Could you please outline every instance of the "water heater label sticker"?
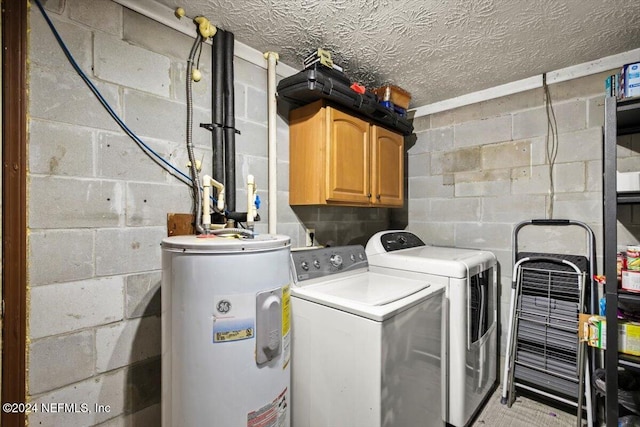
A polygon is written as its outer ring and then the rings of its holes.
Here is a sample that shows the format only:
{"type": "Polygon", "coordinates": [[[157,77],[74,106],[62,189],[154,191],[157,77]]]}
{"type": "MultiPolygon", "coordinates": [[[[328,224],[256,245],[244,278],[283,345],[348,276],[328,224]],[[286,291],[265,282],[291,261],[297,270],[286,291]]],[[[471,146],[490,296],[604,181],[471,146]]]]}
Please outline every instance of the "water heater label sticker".
{"type": "Polygon", "coordinates": [[[286,410],[288,403],[286,399],[287,388],[285,388],[280,395],[271,402],[256,410],[248,413],[247,420],[247,427],[285,427],[287,425],[287,410],[286,410]]]}
{"type": "Polygon", "coordinates": [[[290,343],[291,339],[290,328],[291,323],[290,322],[291,317],[290,310],[290,284],[282,287],[282,337],[283,359],[283,370],[287,368],[290,360],[291,348],[290,343]]]}
{"type": "Polygon", "coordinates": [[[254,295],[222,295],[214,297],[213,324],[212,332],[214,344],[238,341],[240,340],[251,339],[255,337],[255,302],[254,295]]]}
{"type": "Polygon", "coordinates": [[[282,287],[282,334],[283,336],[288,334],[290,330],[290,287],[291,286],[287,285],[282,287]]]}

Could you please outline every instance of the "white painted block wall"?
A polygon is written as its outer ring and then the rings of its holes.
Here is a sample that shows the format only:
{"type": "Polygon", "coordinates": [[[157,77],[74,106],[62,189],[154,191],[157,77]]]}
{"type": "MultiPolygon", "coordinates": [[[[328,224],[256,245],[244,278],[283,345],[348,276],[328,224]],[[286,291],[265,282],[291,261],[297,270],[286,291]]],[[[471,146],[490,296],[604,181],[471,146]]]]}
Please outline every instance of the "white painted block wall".
{"type": "MultiPolygon", "coordinates": [[[[28,391],[31,401],[111,405],[110,413],[32,413],[28,421],[34,425],[160,425],[160,240],[166,236],[166,213],[191,211],[190,189],[157,166],[115,124],[68,63],[37,8],[33,7],[30,14],[28,230],[29,234],[29,320],[28,391]]],[[[108,1],[60,0],[46,2],[51,17],[78,63],[129,127],[164,158],[188,175],[185,141],[186,110],[185,65],[193,39],[108,1]]],[[[291,236],[293,247],[305,243],[303,225],[315,228],[318,241],[337,244],[364,243],[370,235],[389,226],[387,209],[324,208],[308,207],[291,209],[288,204],[288,127],[285,119],[278,117],[278,233],[291,236]]],[[[262,203],[260,213],[263,219],[256,227],[259,232],[267,233],[267,131],[266,70],[235,57],[236,126],[242,133],[236,138],[237,210],[246,210],[246,174],[255,174],[262,203]]],[[[203,159],[206,173],[211,171],[211,134],[197,126],[202,122],[211,123],[211,46],[204,46],[200,62],[203,80],[194,84],[194,138],[196,157],[203,159]]]]}

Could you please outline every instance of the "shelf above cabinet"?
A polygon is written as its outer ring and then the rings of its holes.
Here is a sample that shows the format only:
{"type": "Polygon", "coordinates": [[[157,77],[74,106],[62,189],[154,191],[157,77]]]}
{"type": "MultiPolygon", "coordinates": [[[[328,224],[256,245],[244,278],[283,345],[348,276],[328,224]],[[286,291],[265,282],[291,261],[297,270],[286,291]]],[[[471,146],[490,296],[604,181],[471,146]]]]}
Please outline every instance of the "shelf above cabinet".
{"type": "Polygon", "coordinates": [[[634,98],[634,99],[619,101],[617,104],[617,136],[640,133],[640,98],[634,98]]]}

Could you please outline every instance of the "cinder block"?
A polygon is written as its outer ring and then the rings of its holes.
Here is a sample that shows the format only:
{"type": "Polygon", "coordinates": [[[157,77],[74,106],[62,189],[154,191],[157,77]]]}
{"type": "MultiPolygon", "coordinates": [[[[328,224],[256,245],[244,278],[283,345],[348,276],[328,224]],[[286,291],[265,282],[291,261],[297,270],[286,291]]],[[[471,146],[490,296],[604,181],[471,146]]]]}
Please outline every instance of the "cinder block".
{"type": "Polygon", "coordinates": [[[73,281],[91,278],[94,273],[94,232],[90,230],[44,230],[42,231],[32,231],[29,235],[29,277],[31,286],[60,282],[73,281]]]}
{"type": "Polygon", "coordinates": [[[510,180],[498,180],[496,181],[465,182],[456,182],[454,186],[455,188],[455,196],[458,197],[493,196],[497,196],[510,192],[510,180]]]}
{"type": "Polygon", "coordinates": [[[118,226],[124,214],[124,189],[121,183],[97,180],[84,180],[65,178],[31,176],[29,189],[31,200],[35,200],[39,203],[31,203],[29,211],[29,228],[68,228],[118,226]]]}
{"type": "MultiPolygon", "coordinates": [[[[64,4],[65,4],[64,0],[51,0],[43,4],[43,5],[47,12],[52,12],[58,14],[62,14],[64,10],[64,4]]],[[[31,8],[32,13],[40,13],[38,9],[34,7],[31,8]]]]}
{"type": "MultiPolygon", "coordinates": [[[[583,229],[579,227],[530,226],[523,228],[519,234],[519,252],[541,252],[563,254],[575,254],[577,255],[586,254],[586,242],[585,233],[583,229]]],[[[565,218],[575,220],[581,220],[573,216],[566,216],[554,209],[554,218],[565,218]]]]}
{"type": "MultiPolygon", "coordinates": [[[[236,120],[236,127],[241,131],[241,135],[236,135],[236,153],[260,157],[267,157],[268,145],[268,128],[264,125],[242,120],[236,120]]],[[[288,161],[288,156],[286,160],[288,161]]]]}
{"type": "Polygon", "coordinates": [[[407,151],[411,155],[425,153],[436,151],[449,151],[453,149],[453,127],[443,127],[441,128],[431,129],[421,132],[416,132],[416,143],[407,151]]]}
{"type": "Polygon", "coordinates": [[[73,20],[82,24],[116,36],[120,36],[122,31],[122,6],[110,0],[95,0],[90,3],[82,0],[68,0],[67,4],[69,11],[69,17],[73,20]]]}
{"type": "Polygon", "coordinates": [[[236,119],[247,119],[247,87],[243,84],[234,82],[234,111],[236,119]]]}
{"type": "Polygon", "coordinates": [[[122,414],[126,400],[132,399],[132,390],[128,389],[126,371],[121,370],[111,374],[102,375],[49,392],[36,396],[32,401],[39,405],[48,405],[52,408],[58,408],[57,412],[40,411],[31,413],[28,419],[30,425],[57,426],[63,425],[68,426],[92,426],[122,414]],[[103,412],[96,412],[97,405],[102,405],[103,412]],[[64,411],[64,404],[68,404],[68,409],[64,411]],[[108,404],[109,412],[104,409],[108,404]],[[87,408],[86,412],[82,411],[82,407],[87,408]]]}
{"type": "Polygon", "coordinates": [[[278,116],[276,122],[277,120],[277,141],[276,145],[277,157],[280,160],[289,161],[289,131],[288,122],[285,122],[282,117],[278,116]]]}
{"type": "Polygon", "coordinates": [[[94,36],[94,74],[98,78],[124,86],[151,93],[166,98],[170,97],[170,70],[171,62],[167,57],[130,44],[112,36],[96,32],[94,36]]]}
{"type": "Polygon", "coordinates": [[[515,111],[527,109],[535,107],[539,105],[543,95],[542,89],[534,89],[495,99],[485,101],[434,114],[431,119],[432,127],[436,127],[447,126],[471,121],[500,116],[508,115],[515,111]]]}
{"type": "Polygon", "coordinates": [[[488,182],[509,180],[511,176],[511,169],[492,169],[488,170],[485,169],[478,171],[458,172],[454,174],[454,181],[456,184],[461,183],[488,182]]]}
{"type": "Polygon", "coordinates": [[[422,153],[424,154],[410,155],[408,157],[408,167],[407,176],[414,177],[422,177],[430,175],[430,154],[426,153],[422,153]]]}
{"type": "Polygon", "coordinates": [[[574,163],[566,163],[556,164],[554,168],[554,186],[556,192],[581,192],[585,191],[586,173],[586,165],[582,162],[576,162],[574,163]]]}
{"type": "Polygon", "coordinates": [[[102,229],[97,231],[96,238],[96,274],[100,276],[133,273],[160,269],[161,250],[160,245],[162,238],[166,236],[166,227],[136,227],[134,228],[112,229],[102,229]]]}
{"type": "MultiPolygon", "coordinates": [[[[121,133],[103,133],[98,134],[98,141],[96,153],[96,172],[98,177],[110,179],[143,181],[148,182],[167,182],[167,175],[161,166],[148,155],[128,136],[121,133]]],[[[171,158],[172,151],[185,148],[167,142],[148,139],[144,139],[144,143],[169,162],[171,158]]]]}
{"type": "Polygon", "coordinates": [[[186,185],[149,184],[139,183],[128,183],[126,194],[126,225],[130,227],[143,226],[166,226],[167,217],[167,213],[172,212],[186,212],[190,211],[192,202],[192,189],[186,185]]]}
{"type": "Polygon", "coordinates": [[[235,81],[255,88],[263,89],[267,87],[267,70],[251,63],[236,56],[234,56],[234,75],[235,81]]]}
{"type": "MultiPolygon", "coordinates": [[[[186,117],[186,105],[175,101],[130,89],[124,89],[124,102],[126,112],[124,119],[131,130],[144,140],[149,137],[168,141],[178,141],[186,144],[186,133],[185,129],[186,117]],[[171,120],[163,119],[170,116],[171,120]]],[[[194,144],[210,145],[211,132],[198,128],[195,124],[193,131],[194,144]]],[[[210,113],[206,114],[198,108],[194,108],[193,123],[211,123],[210,113]]]]}
{"type": "Polygon", "coordinates": [[[122,277],[111,277],[102,279],[97,279],[40,286],[31,289],[30,313],[39,313],[43,315],[31,316],[30,323],[31,340],[39,338],[68,332],[118,321],[123,319],[124,309],[124,285],[122,277]]]}
{"type": "Polygon", "coordinates": [[[486,144],[512,140],[511,128],[512,124],[511,116],[505,115],[506,116],[495,117],[458,124],[454,126],[454,147],[460,147],[477,146],[486,144]]]}
{"type": "Polygon", "coordinates": [[[99,426],[101,427],[118,427],[141,426],[161,426],[161,406],[158,404],[154,404],[139,411],[131,414],[118,416],[118,417],[111,419],[99,426]]]}
{"type": "Polygon", "coordinates": [[[94,331],[84,331],[79,333],[55,336],[34,341],[30,344],[29,359],[29,394],[34,395],[61,387],[84,379],[92,376],[94,372],[95,361],[94,338],[94,331]]]}
{"type": "Polygon", "coordinates": [[[620,172],[635,172],[640,170],[640,156],[633,156],[631,157],[627,157],[619,158],[617,162],[617,170],[620,172]]]}
{"type": "Polygon", "coordinates": [[[487,250],[502,249],[509,247],[511,243],[512,224],[488,223],[477,223],[455,223],[455,245],[461,247],[474,248],[487,250]]]}
{"type": "Polygon", "coordinates": [[[408,220],[410,225],[414,222],[422,222],[432,219],[428,216],[429,214],[429,199],[411,199],[407,202],[408,206],[408,220]]]}
{"type": "Polygon", "coordinates": [[[287,192],[288,194],[289,188],[289,161],[283,161],[277,160],[277,190],[280,191],[287,192]]]}
{"type": "MultiPolygon", "coordinates": [[[[547,135],[548,120],[545,106],[538,108],[513,114],[513,139],[521,139],[547,135]]],[[[553,104],[558,133],[566,133],[575,131],[585,129],[586,125],[586,102],[582,100],[553,104]]]]}
{"type": "Polygon", "coordinates": [[[546,166],[534,166],[530,168],[530,174],[528,177],[520,178],[515,178],[512,174],[512,185],[511,190],[513,194],[547,194],[549,191],[550,180],[549,179],[549,167],[545,165],[546,166]]]}
{"type": "Polygon", "coordinates": [[[284,235],[289,236],[291,240],[291,247],[293,248],[302,247],[306,246],[305,233],[303,227],[300,223],[280,223],[280,221],[277,225],[277,233],[284,235]]]}
{"type": "Polygon", "coordinates": [[[545,218],[546,195],[533,195],[529,194],[517,195],[511,195],[507,194],[497,197],[487,198],[483,200],[482,221],[486,223],[491,222],[514,223],[533,218],[545,218]]]}
{"type": "Polygon", "coordinates": [[[598,127],[567,133],[561,133],[559,137],[557,157],[556,161],[559,163],[566,163],[578,161],[593,160],[601,159],[602,153],[602,146],[603,140],[602,129],[598,127]]]}
{"type": "Polygon", "coordinates": [[[604,97],[602,94],[587,100],[587,128],[600,127],[604,126],[604,97]]]}
{"type": "Polygon", "coordinates": [[[161,272],[151,272],[128,276],[125,280],[126,286],[126,291],[125,310],[127,318],[135,318],[160,314],[161,306],[161,272]]]}
{"type": "MultiPolygon", "coordinates": [[[[445,173],[481,170],[481,147],[472,147],[470,148],[465,148],[445,153],[442,157],[442,171],[445,173]]],[[[435,173],[432,169],[432,174],[436,174],[435,173]]]]}
{"type": "Polygon", "coordinates": [[[531,164],[531,142],[526,140],[521,141],[486,145],[481,147],[482,165],[482,170],[491,169],[498,169],[522,166],[527,166],[531,164]]]}
{"type": "Polygon", "coordinates": [[[159,355],[161,347],[161,325],[159,316],[150,316],[137,319],[133,319],[96,329],[96,372],[104,372],[128,365],[159,355]]]}
{"type": "Polygon", "coordinates": [[[414,131],[414,132],[419,133],[431,128],[431,115],[425,115],[427,116],[414,117],[413,121],[414,131]]]}
{"type": "MultiPolygon", "coordinates": [[[[30,117],[84,126],[90,124],[93,128],[113,130],[120,130],[118,126],[78,75],[72,72],[63,72],[34,64],[30,69],[30,117]]],[[[94,84],[105,99],[118,114],[121,110],[117,86],[96,80],[94,84]]]]}
{"type": "MultiPolygon", "coordinates": [[[[52,35],[49,27],[37,8],[33,7],[30,16],[29,60],[32,64],[36,64],[53,73],[68,73],[74,76],[80,83],[84,84],[77,75],[56,40],[52,35]]],[[[92,74],[92,38],[91,31],[75,24],[59,20],[57,15],[48,14],[75,60],[82,70],[91,77],[92,74]]],[[[47,9],[52,2],[47,2],[47,9]]]]}
{"type": "MultiPolygon", "coordinates": [[[[194,26],[193,36],[189,36],[134,11],[124,8],[123,11],[123,40],[127,41],[142,48],[174,59],[185,63],[193,44],[196,35],[194,26]]],[[[202,52],[200,60],[201,64],[211,64],[211,46],[205,43],[202,47],[202,52]]]]}
{"type": "Polygon", "coordinates": [[[554,216],[557,218],[568,218],[589,223],[595,223],[597,224],[602,222],[602,197],[601,193],[595,193],[586,192],[582,193],[573,193],[557,194],[554,209],[554,216]]]}
{"type": "MultiPolygon", "coordinates": [[[[251,174],[254,175],[258,189],[264,191],[268,188],[268,162],[266,157],[259,157],[251,155],[241,154],[236,155],[236,182],[245,182],[247,175],[251,174]]],[[[263,202],[268,202],[266,194],[259,194],[263,202]]]]}
{"type": "Polygon", "coordinates": [[[481,213],[481,198],[467,198],[439,199],[430,199],[427,217],[430,221],[443,222],[449,221],[453,222],[468,221],[479,221],[481,213]]]}
{"type": "Polygon", "coordinates": [[[411,177],[408,181],[408,188],[409,200],[417,199],[432,198],[432,197],[441,198],[453,197],[454,193],[454,187],[451,185],[443,185],[443,176],[439,175],[438,176],[418,177],[411,177]]]}
{"type": "Polygon", "coordinates": [[[267,124],[267,94],[265,90],[257,89],[247,85],[247,101],[247,119],[257,123],[267,124]]]}
{"type": "Polygon", "coordinates": [[[443,168],[445,154],[448,152],[432,152],[431,155],[430,171],[431,175],[443,175],[444,171],[444,166],[443,168]]]}
{"type": "Polygon", "coordinates": [[[450,222],[432,222],[410,221],[406,229],[416,234],[427,244],[449,246],[454,246],[454,224],[450,222]]]}
{"type": "Polygon", "coordinates": [[[31,120],[30,125],[29,148],[29,170],[31,174],[59,175],[70,176],[90,177],[94,176],[93,164],[94,144],[94,132],[86,128],[36,120],[31,120]]]}
{"type": "MultiPolygon", "coordinates": [[[[196,82],[192,80],[192,100],[194,107],[211,110],[212,106],[212,79],[210,62],[203,62],[202,59],[199,65],[194,64],[194,69],[196,68],[200,71],[202,76],[200,81],[196,82]]],[[[186,105],[187,95],[187,64],[185,59],[184,61],[174,62],[171,65],[171,97],[176,100],[186,105]]],[[[199,127],[199,123],[194,123],[195,127],[199,127]]],[[[211,117],[207,123],[212,123],[211,117]]],[[[189,55],[187,51],[185,58],[189,55]]]]}

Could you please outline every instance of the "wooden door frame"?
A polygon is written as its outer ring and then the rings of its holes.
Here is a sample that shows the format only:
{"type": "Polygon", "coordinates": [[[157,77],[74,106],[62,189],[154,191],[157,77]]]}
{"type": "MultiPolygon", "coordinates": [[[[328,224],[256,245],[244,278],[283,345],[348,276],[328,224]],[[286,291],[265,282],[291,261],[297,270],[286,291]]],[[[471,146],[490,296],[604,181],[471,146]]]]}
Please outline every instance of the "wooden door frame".
{"type": "MultiPolygon", "coordinates": [[[[1,403],[26,402],[26,330],[27,252],[27,160],[26,156],[27,134],[27,26],[28,0],[2,0],[2,177],[2,283],[5,306],[2,335],[3,342],[2,351],[1,403]]],[[[0,424],[4,427],[25,427],[25,414],[0,412],[0,424]]]]}

